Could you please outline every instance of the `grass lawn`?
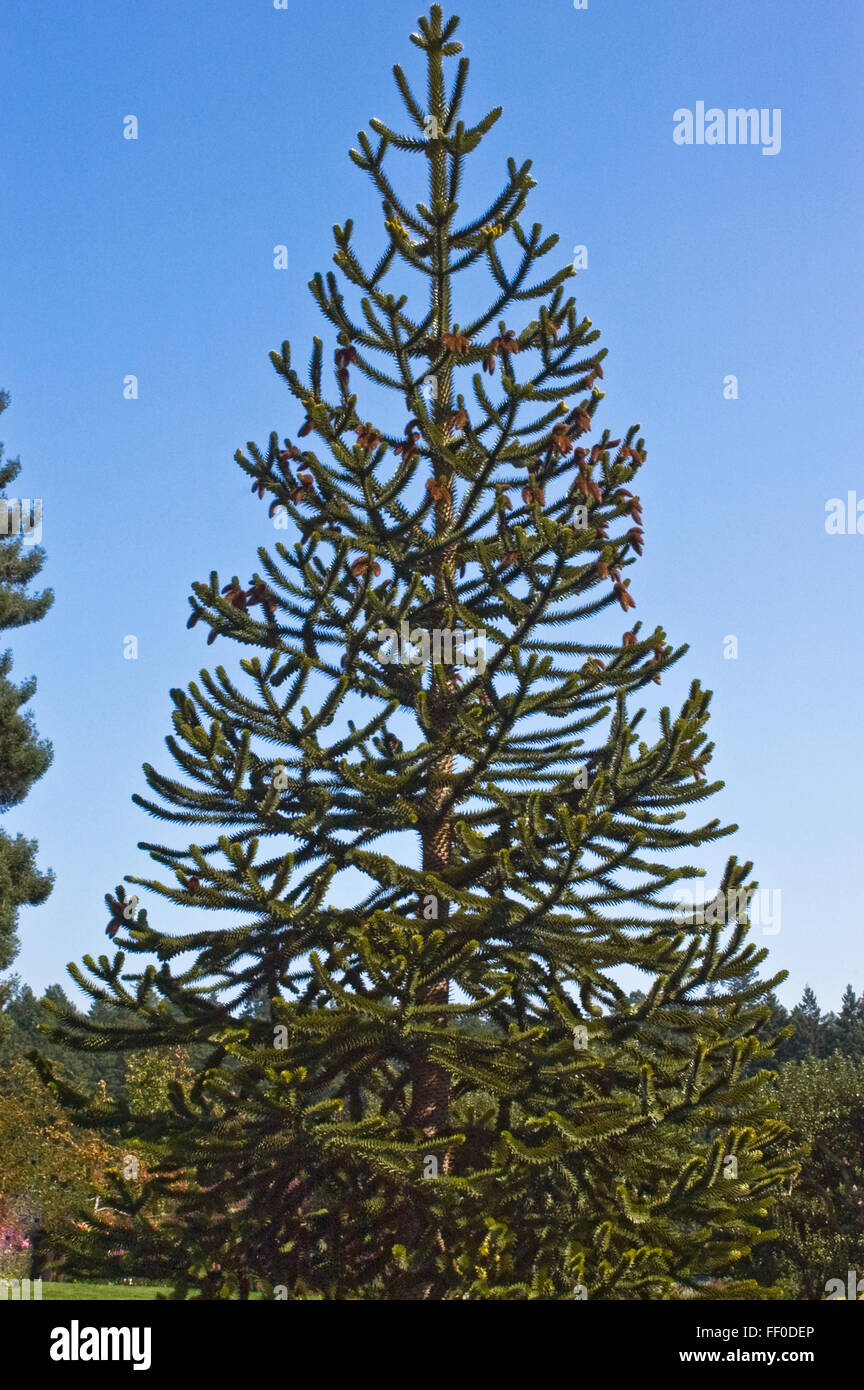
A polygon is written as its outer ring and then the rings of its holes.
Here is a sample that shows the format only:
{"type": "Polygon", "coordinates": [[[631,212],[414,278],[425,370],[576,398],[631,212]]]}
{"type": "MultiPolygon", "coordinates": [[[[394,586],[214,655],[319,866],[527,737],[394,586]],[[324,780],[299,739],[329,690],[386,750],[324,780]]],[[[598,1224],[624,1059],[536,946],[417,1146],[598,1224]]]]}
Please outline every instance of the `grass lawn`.
{"type": "Polygon", "coordinates": [[[43,1301],[154,1301],[158,1294],[171,1292],[167,1287],[157,1286],[140,1286],[76,1283],[51,1283],[43,1283],[43,1301]]]}
{"type": "MultiPolygon", "coordinates": [[[[150,1285],[140,1286],[78,1282],[42,1282],[42,1301],[154,1301],[161,1294],[170,1295],[170,1286],[160,1286],[150,1285]]],[[[250,1301],[261,1301],[263,1295],[258,1291],[252,1291],[250,1301]]]]}

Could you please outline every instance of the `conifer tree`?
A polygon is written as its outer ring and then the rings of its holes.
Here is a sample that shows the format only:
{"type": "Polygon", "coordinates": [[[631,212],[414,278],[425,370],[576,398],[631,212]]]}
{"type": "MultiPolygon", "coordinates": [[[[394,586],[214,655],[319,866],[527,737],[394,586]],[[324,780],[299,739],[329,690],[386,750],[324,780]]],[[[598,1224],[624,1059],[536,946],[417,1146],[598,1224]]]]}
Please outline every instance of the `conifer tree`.
{"type": "MultiPolygon", "coordinates": [[[[734,914],[676,911],[672,888],[704,872],[687,858],[735,828],[687,816],[723,783],[707,780],[709,694],[695,681],[677,715],[663,707],[653,736],[629,702],[683,656],[660,627],[620,626],[637,602],[630,573],[643,544],[642,509],[633,485],[646,456],[637,425],[616,437],[598,422],[606,350],[566,292],[571,266],[542,266],[558,240],[522,220],[532,186],[530,164],[509,160],[504,187],[488,208],[472,208],[469,157],[502,114],[498,107],[473,126],[462,115],[469,64],[437,4],[410,37],[426,62],[424,97],[394,68],[408,123],[404,133],[373,118],[350,157],[372,180],[383,208],[384,247],[369,269],[352,246],[352,221],[334,227],[336,269],[309,284],[336,344],[315,338],[307,377],[295,370],[288,341],[270,357],[302,413],[299,429],[235,456],[284,538],[262,549],[252,577],[195,583],[189,622],[249,653],[173,693],[172,773],[144,765],[151,795],[135,798],[154,817],[197,836],[192,844],[145,844],[163,876],[126,881],[215,919],[178,934],[162,929],[121,887],[107,897],[117,952],[69,969],[85,990],[127,1011],[129,1030],[59,1010],[58,1033],[89,1049],[142,1044],[210,1049],[192,1086],[158,1122],[171,1156],[163,1176],[195,1175],[191,1198],[175,1202],[179,1246],[191,1260],[178,1274],[177,1295],[244,1296],[256,1280],[290,1298],[439,1299],[738,1297],[759,1293],[733,1271],[767,1226],[773,1198],[791,1171],[772,1106],[764,1029],[773,985],[755,974],[766,953],[747,939],[751,866],[730,858],[720,887],[734,914]],[[392,155],[427,171],[428,194],[414,206],[399,194],[392,155]],[[477,308],[482,273],[492,285],[486,308],[477,308]]],[[[56,1081],[85,1123],[131,1123],[118,1109],[101,1116],[56,1081]]]]}
{"type": "Polygon", "coordinates": [[[828,1031],[829,1017],[823,1015],[814,992],[808,984],[804,989],[801,1001],[791,1010],[790,1019],[793,1030],[791,1037],[778,1050],[778,1057],[782,1060],[802,1060],[807,1057],[814,1056],[822,1057],[827,1055],[830,1050],[828,1043],[828,1031]]]}
{"type": "Polygon", "coordinates": [[[864,1057],[864,1000],[857,997],[851,983],[846,986],[842,997],[840,1010],[833,1029],[836,1046],[840,1052],[847,1056],[858,1058],[864,1057]]]}
{"type": "MultiPolygon", "coordinates": [[[[27,588],[44,567],[44,550],[27,539],[22,518],[22,499],[10,496],[7,490],[20,473],[20,460],[4,459],[0,444],[0,632],[41,620],[54,600],[50,589],[31,595],[27,588]]],[[[9,678],[12,665],[11,651],[0,651],[0,814],[20,804],[51,763],[51,746],[38,738],[30,713],[22,709],[35,693],[36,683],[33,677],[16,686],[9,678]]],[[[51,873],[42,874],[34,863],[38,845],[20,835],[12,837],[0,830],[0,969],[8,966],[18,950],[16,931],[18,909],[23,905],[39,905],[49,896],[53,881],[51,873]]],[[[0,392],[0,415],[9,405],[8,393],[0,392]]]]}
{"type": "Polygon", "coordinates": [[[864,1269],[864,1059],[835,1052],[829,1056],[810,1055],[798,1062],[786,1062],[780,1069],[777,1086],[782,1116],[789,1125],[788,1145],[791,1153],[796,1147],[804,1154],[800,1172],[780,1198],[772,1216],[780,1237],[760,1246],[748,1263],[760,1283],[778,1282],[784,1289],[786,1298],[822,1301],[836,1293],[829,1281],[839,1278],[847,1298],[847,1271],[864,1269]]]}

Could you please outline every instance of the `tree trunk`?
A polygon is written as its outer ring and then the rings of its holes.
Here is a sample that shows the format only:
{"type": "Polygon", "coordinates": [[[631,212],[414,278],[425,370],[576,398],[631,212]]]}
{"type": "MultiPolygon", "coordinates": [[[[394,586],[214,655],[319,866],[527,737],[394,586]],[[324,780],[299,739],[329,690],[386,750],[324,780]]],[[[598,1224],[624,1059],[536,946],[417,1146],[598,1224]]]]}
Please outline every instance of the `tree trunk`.
{"type": "MultiPolygon", "coordinates": [[[[422,838],[422,869],[438,874],[446,873],[451,857],[451,821],[442,810],[448,796],[454,765],[452,754],[444,753],[433,765],[423,806],[425,826],[422,838]]],[[[447,1129],[449,1122],[450,1078],[447,1072],[423,1055],[416,1057],[411,1070],[412,1086],[410,1121],[432,1139],[447,1129]]],[[[432,295],[437,339],[451,330],[449,248],[450,218],[438,228],[434,237],[432,295]]],[[[430,53],[429,115],[436,124],[431,129],[444,131],[446,123],[443,64],[439,50],[430,53]]],[[[444,146],[433,139],[430,144],[430,205],[434,214],[447,200],[447,161],[444,146]]],[[[445,577],[454,573],[456,547],[448,547],[437,562],[434,579],[436,623],[440,623],[445,609],[447,593],[445,577]]],[[[435,421],[443,431],[452,408],[451,369],[447,362],[439,368],[433,409],[435,421]]],[[[447,495],[435,503],[434,532],[438,536],[450,529],[453,521],[452,472],[441,462],[436,479],[447,484],[447,495]]],[[[430,705],[434,730],[444,732],[451,722],[448,694],[437,686],[434,669],[431,674],[430,705]]],[[[449,1002],[449,981],[445,979],[432,985],[422,1000],[429,1005],[449,1002]]],[[[449,902],[439,900],[436,927],[447,921],[449,902]]],[[[448,690],[455,688],[451,670],[447,671],[448,690]]],[[[449,1154],[441,1157],[444,1172],[449,1168],[449,1154]]],[[[445,1015],[437,1021],[446,1027],[445,1015]]]]}

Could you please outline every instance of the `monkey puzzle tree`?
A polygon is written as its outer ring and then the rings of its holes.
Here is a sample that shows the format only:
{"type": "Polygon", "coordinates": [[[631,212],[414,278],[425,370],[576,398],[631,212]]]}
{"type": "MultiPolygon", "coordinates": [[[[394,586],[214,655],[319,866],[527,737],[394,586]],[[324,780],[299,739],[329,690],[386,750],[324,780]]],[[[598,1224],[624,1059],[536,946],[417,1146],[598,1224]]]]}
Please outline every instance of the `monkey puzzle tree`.
{"type": "MultiPolygon", "coordinates": [[[[4,492],[20,473],[20,461],[3,458],[0,445],[0,632],[41,620],[54,600],[49,590],[33,595],[27,593],[28,584],[41,572],[45,557],[43,549],[26,538],[21,499],[12,500],[4,492]]],[[[8,679],[12,664],[11,651],[0,652],[0,813],[18,805],[51,763],[51,746],[37,737],[31,714],[21,710],[35,692],[36,684],[32,678],[17,686],[8,679]]],[[[16,925],[19,906],[40,904],[49,896],[53,881],[51,874],[40,874],[35,865],[36,844],[17,834],[14,838],[0,831],[0,969],[7,967],[17,953],[16,925]]],[[[0,391],[0,415],[8,407],[9,396],[0,391]]]]}
{"type": "Polygon", "coordinates": [[[788,1147],[801,1146],[805,1152],[800,1172],[780,1198],[773,1214],[779,1238],[760,1247],[747,1262],[761,1282],[775,1280],[784,1287],[786,1298],[821,1301],[838,1291],[829,1281],[840,1279],[843,1298],[848,1298],[847,1272],[856,1270],[855,1281],[861,1276],[864,1258],[864,1059],[835,1053],[830,1056],[809,1055],[802,1060],[788,1062],[780,1068],[777,1088],[782,1116],[789,1124],[788,1147]]]}
{"type": "MultiPolygon", "coordinates": [[[[564,291],[571,267],[536,272],[558,239],[520,221],[534,180],[511,159],[504,189],[480,215],[463,212],[466,161],[501,113],[462,123],[467,60],[444,82],[458,21],[434,6],[411,37],[426,59],[428,99],[417,99],[400,67],[393,69],[413,130],[403,135],[376,119],[350,156],[371,178],[382,201],[386,240],[377,264],[366,270],[352,247],[352,222],[335,227],[335,265],[360,302],[354,311],[333,272],[309,286],[336,335],[332,385],[316,338],[306,381],[293,368],[288,342],[271,359],[305,414],[295,437],[235,456],[279,528],[295,530],[293,543],[263,549],[252,580],[194,584],[190,622],[251,649],[236,676],[221,666],[174,696],[173,775],[144,767],[152,795],[139,803],[169,825],[205,827],[194,845],[145,845],[168,880],[130,879],[173,903],[230,915],[226,926],[163,932],[119,888],[108,900],[122,952],[70,969],[88,991],[129,1011],[129,1031],[66,1015],[56,1027],[85,1048],[140,1044],[142,1021],[152,1046],[212,1047],[193,1087],[160,1122],[171,1156],[164,1173],[195,1173],[194,1195],[176,1202],[180,1247],[193,1255],[177,1290],[243,1295],[256,1277],[296,1298],[567,1298],[661,1298],[682,1290],[742,1295],[729,1273],[759,1235],[790,1160],[777,1157],[783,1126],[772,1117],[769,1074],[750,1065],[771,1052],[756,1036],[770,1012],[747,922],[675,912],[670,888],[701,873],[681,857],[730,832],[715,820],[685,827],[686,810],[723,784],[706,784],[708,696],[695,682],[677,717],[662,709],[655,738],[643,741],[627,701],[681,657],[659,628],[615,633],[614,613],[635,608],[628,572],[643,544],[639,497],[629,489],[646,456],[636,425],[618,439],[596,426],[604,352],[564,291]],[[391,151],[425,162],[428,200],[409,207],[384,167],[391,151]],[[492,277],[492,301],[481,313],[459,304],[477,301],[480,271],[492,277]],[[130,973],[128,955],[152,959],[130,973]],[[648,983],[632,995],[633,969],[648,983]]],[[[739,903],[751,867],[730,859],[721,889],[739,903]]]]}

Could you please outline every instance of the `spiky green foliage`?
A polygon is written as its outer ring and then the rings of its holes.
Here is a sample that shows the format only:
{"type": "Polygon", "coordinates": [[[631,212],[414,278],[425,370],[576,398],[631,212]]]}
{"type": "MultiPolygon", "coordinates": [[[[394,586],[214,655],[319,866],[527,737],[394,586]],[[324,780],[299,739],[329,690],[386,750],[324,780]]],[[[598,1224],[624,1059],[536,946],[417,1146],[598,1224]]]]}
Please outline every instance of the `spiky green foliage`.
{"type": "Polygon", "coordinates": [[[840,1279],[846,1299],[849,1270],[859,1279],[864,1271],[864,1060],[836,1052],[828,1057],[813,1056],[784,1064],[779,1073],[778,1090],[782,1117],[789,1125],[788,1147],[801,1146],[807,1151],[800,1172],[783,1193],[774,1212],[779,1238],[760,1247],[748,1263],[758,1280],[765,1283],[776,1280],[784,1289],[786,1298],[821,1301],[837,1292],[828,1281],[840,1279]]]}
{"type": "MultiPolygon", "coordinates": [[[[695,682],[677,715],[662,709],[656,734],[642,738],[629,700],[681,658],[661,629],[620,631],[621,614],[634,606],[629,572],[643,541],[639,500],[630,488],[646,456],[636,425],[616,439],[596,424],[605,351],[564,290],[572,269],[546,263],[558,239],[521,221],[533,183],[529,165],[510,160],[502,193],[478,214],[468,211],[467,159],[501,114],[499,108],[473,126],[461,118],[468,60],[446,75],[457,23],[434,5],[412,38],[427,63],[425,101],[393,69],[411,124],[405,135],[374,119],[350,157],[371,179],[382,202],[386,237],[371,270],[352,248],[352,222],[335,227],[335,272],[309,286],[336,335],[332,379],[316,338],[306,380],[294,370],[288,342],[271,359],[305,414],[297,438],[236,454],[276,524],[297,538],[262,550],[252,580],[195,584],[190,621],[250,649],[239,677],[221,666],[174,696],[173,775],[148,765],[145,810],[176,827],[203,827],[194,845],[146,845],[167,878],[134,881],[173,904],[229,915],[229,923],[172,935],[108,896],[122,951],[71,972],[94,997],[115,999],[158,1045],[210,1043],[210,1059],[164,1129],[174,1165],[195,1173],[195,1200],[178,1199],[183,1248],[195,1256],[179,1280],[209,1297],[260,1278],[293,1298],[570,1298],[743,1296],[733,1269],[759,1235],[791,1161],[777,1157],[783,1126],[773,1118],[764,1031],[770,986],[754,977],[765,953],[746,939],[750,865],[729,860],[721,888],[740,900],[731,921],[674,912],[673,887],[703,872],[685,857],[731,831],[716,820],[684,824],[687,813],[723,784],[706,781],[708,694],[695,682]],[[413,207],[400,197],[384,157],[398,151],[428,167],[428,199],[413,207]],[[484,633],[485,657],[448,650],[442,632],[484,633]],[[481,271],[492,277],[492,300],[482,312],[457,307],[476,300],[481,271]],[[393,642],[406,629],[420,651],[416,662],[393,642]],[[629,995],[633,969],[647,981],[643,995],[629,995]],[[376,402],[361,409],[358,376],[376,402]]],[[[58,1026],[85,1047],[116,1046],[124,1033],[67,1016],[58,1026]]]]}
{"type": "MultiPolygon", "coordinates": [[[[33,595],[27,589],[43,568],[45,554],[24,529],[33,515],[28,498],[27,517],[22,525],[22,499],[7,492],[20,473],[20,461],[5,458],[0,444],[0,632],[41,620],[54,600],[49,590],[33,595]]],[[[31,714],[22,709],[35,693],[36,683],[32,677],[17,686],[9,680],[12,663],[11,651],[0,651],[0,814],[20,804],[51,762],[51,746],[37,737],[31,714]]],[[[0,830],[0,970],[10,964],[18,950],[16,927],[19,907],[41,904],[50,893],[53,877],[38,870],[35,861],[38,845],[19,834],[13,838],[0,830]]],[[[0,392],[0,415],[10,402],[6,392],[0,392]]]]}

